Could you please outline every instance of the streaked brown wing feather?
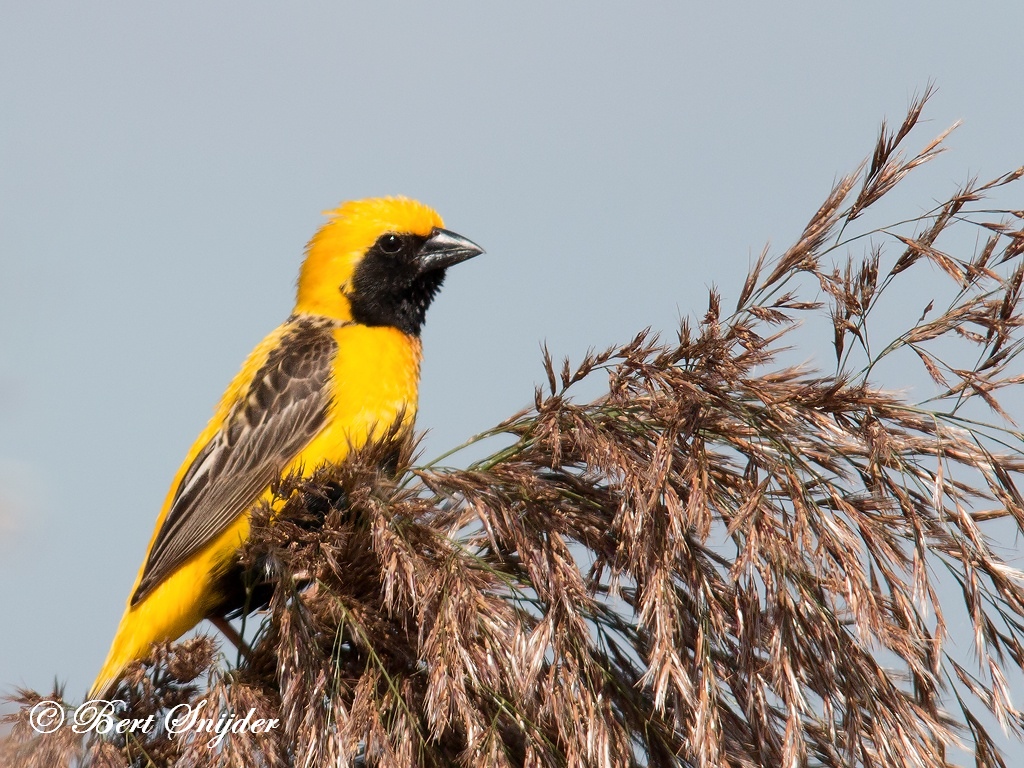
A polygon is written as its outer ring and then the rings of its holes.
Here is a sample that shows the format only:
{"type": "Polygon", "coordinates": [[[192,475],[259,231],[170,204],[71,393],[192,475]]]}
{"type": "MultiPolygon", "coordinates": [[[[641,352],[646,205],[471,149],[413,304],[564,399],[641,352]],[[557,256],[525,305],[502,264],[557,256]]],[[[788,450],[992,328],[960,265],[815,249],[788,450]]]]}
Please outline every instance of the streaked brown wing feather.
{"type": "Polygon", "coordinates": [[[169,575],[229,527],[236,518],[245,512],[322,427],[329,402],[328,381],[337,347],[329,324],[306,319],[296,321],[254,377],[244,401],[234,407],[222,428],[197,455],[183,477],[169,511],[157,535],[147,561],[142,578],[131,602],[134,606],[169,575]]]}

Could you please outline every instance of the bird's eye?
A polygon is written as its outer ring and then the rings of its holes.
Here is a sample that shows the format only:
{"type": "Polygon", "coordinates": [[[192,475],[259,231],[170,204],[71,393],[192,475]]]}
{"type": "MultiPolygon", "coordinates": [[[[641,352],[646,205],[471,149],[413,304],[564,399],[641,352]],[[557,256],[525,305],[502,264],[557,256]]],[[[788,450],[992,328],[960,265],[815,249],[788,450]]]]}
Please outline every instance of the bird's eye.
{"type": "Polygon", "coordinates": [[[379,239],[379,246],[382,251],[387,254],[397,254],[401,249],[403,244],[401,239],[398,235],[392,234],[386,234],[379,239]]]}

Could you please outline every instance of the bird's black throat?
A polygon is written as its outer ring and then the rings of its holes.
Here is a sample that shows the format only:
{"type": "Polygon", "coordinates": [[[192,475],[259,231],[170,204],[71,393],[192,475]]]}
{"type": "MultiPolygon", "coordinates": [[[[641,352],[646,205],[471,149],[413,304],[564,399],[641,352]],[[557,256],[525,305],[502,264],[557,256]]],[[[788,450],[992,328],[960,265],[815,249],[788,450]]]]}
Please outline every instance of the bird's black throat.
{"type": "Polygon", "coordinates": [[[372,326],[392,326],[412,336],[419,336],[428,309],[445,279],[445,270],[441,269],[421,273],[416,256],[426,238],[406,237],[399,253],[385,253],[377,246],[371,248],[355,270],[348,295],[353,319],[357,322],[372,326]]]}

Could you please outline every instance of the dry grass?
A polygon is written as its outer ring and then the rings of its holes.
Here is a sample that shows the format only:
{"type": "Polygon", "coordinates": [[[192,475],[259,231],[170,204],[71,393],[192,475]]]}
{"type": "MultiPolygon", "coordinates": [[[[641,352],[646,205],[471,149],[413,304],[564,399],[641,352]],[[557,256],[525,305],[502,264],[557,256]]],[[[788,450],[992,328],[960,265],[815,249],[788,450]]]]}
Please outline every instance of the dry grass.
{"type": "Polygon", "coordinates": [[[408,444],[396,475],[379,470],[387,445],[279,489],[287,508],[272,526],[261,511],[243,559],[275,589],[249,657],[236,666],[218,662],[212,642],[202,639],[162,650],[152,664],[137,667],[119,691],[135,718],[165,712],[177,702],[206,698],[221,711],[256,711],[283,721],[269,736],[245,734],[212,749],[202,741],[155,732],[128,738],[32,734],[25,713],[39,695],[25,691],[5,755],[20,765],[343,766],[945,766],[971,752],[979,767],[1005,764],[987,729],[994,722],[1020,737],[1023,722],[1007,691],[1024,663],[1024,575],[1001,552],[1023,525],[1021,437],[1000,402],[1006,388],[1020,383],[1023,211],[983,211],[979,200],[996,188],[1019,180],[1022,170],[964,189],[905,226],[855,232],[866,212],[916,168],[940,152],[943,135],[909,158],[900,153],[928,97],[925,93],[894,133],[884,126],[874,153],[859,171],[840,180],[793,247],[753,266],[733,314],[723,315],[717,293],[700,323],[683,323],[677,342],[663,342],[648,333],[559,371],[545,359],[548,384],[530,408],[486,434],[512,436],[512,445],[465,469],[409,468],[408,444]],[[787,335],[798,319],[822,319],[838,360],[834,375],[780,363],[787,335]],[[949,301],[895,332],[871,322],[885,298],[918,281],[949,301]],[[926,404],[883,388],[871,377],[898,354],[918,362],[936,391],[926,404]],[[951,230],[984,233],[969,257],[942,250],[951,230]],[[607,392],[592,402],[573,401],[573,386],[587,376],[607,377],[607,392]],[[950,616],[973,628],[970,658],[949,637],[950,616]]]}

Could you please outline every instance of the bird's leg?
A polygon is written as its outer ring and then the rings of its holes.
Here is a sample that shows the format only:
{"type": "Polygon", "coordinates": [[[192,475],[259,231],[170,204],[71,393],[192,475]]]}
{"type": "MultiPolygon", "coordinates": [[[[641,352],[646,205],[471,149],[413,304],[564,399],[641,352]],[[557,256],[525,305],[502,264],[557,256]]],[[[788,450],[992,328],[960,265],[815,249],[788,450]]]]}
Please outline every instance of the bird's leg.
{"type": "Polygon", "coordinates": [[[235,629],[228,620],[222,617],[210,617],[209,620],[236,648],[247,661],[251,654],[251,649],[245,642],[242,637],[235,629]]]}

